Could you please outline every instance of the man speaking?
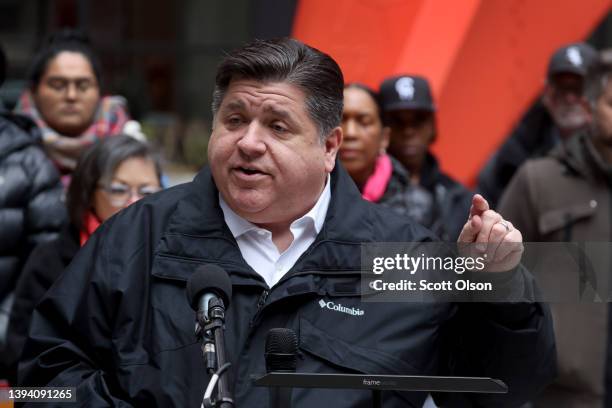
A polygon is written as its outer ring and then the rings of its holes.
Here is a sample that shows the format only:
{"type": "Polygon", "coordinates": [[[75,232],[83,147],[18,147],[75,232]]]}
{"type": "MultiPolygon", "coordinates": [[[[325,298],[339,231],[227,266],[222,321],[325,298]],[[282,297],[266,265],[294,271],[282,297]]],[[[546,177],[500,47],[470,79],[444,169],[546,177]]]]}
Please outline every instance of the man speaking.
{"type": "MultiPolygon", "coordinates": [[[[506,395],[471,395],[470,404],[481,406],[518,406],[549,382],[554,372],[554,345],[549,314],[539,303],[487,304],[362,303],[360,279],[361,244],[376,242],[423,242],[435,239],[426,229],[362,199],[346,172],[337,164],[336,155],[342,139],[341,122],[344,77],[334,59],[293,39],[254,42],[229,54],[218,68],[213,103],[214,124],[208,151],[210,167],[202,170],[191,183],[183,184],[139,202],[105,223],[86,245],[36,310],[19,377],[23,386],[77,386],[77,402],[89,406],[199,406],[208,378],[194,332],[194,314],[185,298],[185,282],[201,264],[215,264],[229,272],[234,291],[226,317],[226,349],[231,365],[231,391],[238,407],[268,407],[268,390],[252,386],[250,374],[265,373],[264,342],[270,328],[292,328],[299,336],[298,372],[436,375],[441,374],[491,376],[505,380],[511,391],[506,395]],[[341,310],[360,310],[350,314],[341,310]]],[[[521,243],[521,235],[477,195],[459,241],[490,243],[521,243]]],[[[369,391],[294,389],[293,407],[363,407],[371,403],[369,391]]],[[[426,393],[387,393],[384,407],[422,406],[426,393]]],[[[522,251],[500,253],[492,271],[516,268],[522,251]]],[[[530,278],[520,269],[522,285],[532,285],[530,278]]]]}

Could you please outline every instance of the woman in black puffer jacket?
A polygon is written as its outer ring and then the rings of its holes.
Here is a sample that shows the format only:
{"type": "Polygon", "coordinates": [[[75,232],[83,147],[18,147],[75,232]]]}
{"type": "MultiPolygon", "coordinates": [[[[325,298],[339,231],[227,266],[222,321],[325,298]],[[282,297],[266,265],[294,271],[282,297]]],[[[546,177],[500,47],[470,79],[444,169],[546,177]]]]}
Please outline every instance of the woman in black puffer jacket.
{"type": "MultiPolygon", "coordinates": [[[[40,133],[32,121],[22,116],[0,111],[0,379],[5,376],[5,359],[2,354],[11,301],[10,293],[14,290],[16,282],[24,263],[32,249],[38,244],[55,238],[67,218],[65,206],[62,200],[63,191],[57,171],[42,149],[40,133]]],[[[0,77],[0,85],[4,79],[0,77]]]]}
{"type": "Polygon", "coordinates": [[[6,113],[0,113],[0,299],[4,299],[16,280],[19,271],[33,247],[39,243],[54,238],[66,219],[66,211],[62,199],[63,190],[56,170],[41,148],[34,123],[26,118],[6,113]]]}

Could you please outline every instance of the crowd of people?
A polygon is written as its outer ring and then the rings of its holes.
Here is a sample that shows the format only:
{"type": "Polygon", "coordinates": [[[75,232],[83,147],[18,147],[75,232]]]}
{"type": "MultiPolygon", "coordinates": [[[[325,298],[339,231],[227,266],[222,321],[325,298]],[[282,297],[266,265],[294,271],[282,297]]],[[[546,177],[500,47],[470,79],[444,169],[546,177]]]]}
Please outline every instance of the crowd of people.
{"type": "MultiPolygon", "coordinates": [[[[101,96],[100,87],[102,82],[101,63],[84,35],[74,30],[64,30],[48,38],[48,43],[34,56],[29,75],[29,86],[23,93],[14,111],[1,110],[0,116],[0,302],[2,306],[0,320],[0,377],[16,382],[17,366],[34,306],[63,271],[78,250],[103,221],[135,200],[161,190],[161,166],[140,132],[126,132],[125,127],[130,121],[125,100],[118,96],[101,96]]],[[[7,63],[4,53],[1,62],[7,63]]]]}
{"type": "MultiPolygon", "coordinates": [[[[377,90],[356,82],[345,84],[339,67],[329,56],[295,40],[256,41],[226,55],[217,72],[213,102],[213,128],[208,150],[209,163],[192,182],[163,191],[161,163],[139,131],[134,132],[124,98],[101,95],[102,71],[99,59],[83,34],[69,30],[54,35],[32,60],[28,86],[13,112],[0,111],[0,378],[20,386],[77,386],[77,399],[94,406],[141,405],[185,406],[199,404],[206,378],[193,335],[193,316],[182,292],[195,264],[215,263],[226,267],[236,288],[227,322],[228,353],[232,355],[234,394],[240,406],[265,406],[268,395],[249,384],[249,373],[265,370],[255,348],[262,348],[267,329],[292,326],[300,335],[302,371],[491,376],[505,380],[511,389],[507,396],[434,396],[440,406],[604,407],[612,404],[612,342],[608,303],[547,305],[533,302],[462,305],[430,305],[395,303],[359,303],[360,243],[430,241],[491,243],[612,241],[612,70],[586,42],[563,45],[551,55],[543,92],[481,171],[475,193],[442,171],[430,148],[437,138],[437,107],[426,76],[409,74],[387,77],[377,90]],[[350,319],[337,313],[322,315],[316,301],[324,296],[347,307],[361,307],[370,320],[350,319]]],[[[296,406],[362,406],[369,397],[362,393],[299,390],[292,395],[296,406]]],[[[533,278],[519,266],[520,252],[498,255],[512,273],[512,283],[533,291],[533,278]]],[[[393,393],[385,399],[389,406],[423,406],[427,393],[393,393]]]]}

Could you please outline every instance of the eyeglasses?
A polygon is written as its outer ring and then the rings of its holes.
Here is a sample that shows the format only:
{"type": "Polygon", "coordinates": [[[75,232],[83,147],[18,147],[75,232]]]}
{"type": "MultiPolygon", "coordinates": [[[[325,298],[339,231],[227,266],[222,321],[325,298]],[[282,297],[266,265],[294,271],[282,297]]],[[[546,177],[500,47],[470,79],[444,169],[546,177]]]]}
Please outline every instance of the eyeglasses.
{"type": "Polygon", "coordinates": [[[156,186],[144,186],[134,187],[121,183],[112,183],[108,185],[99,185],[99,187],[108,194],[111,205],[118,207],[122,207],[128,204],[133,196],[140,199],[153,194],[161,190],[161,188],[156,186]]]}
{"type": "Polygon", "coordinates": [[[87,78],[83,78],[72,80],[66,78],[58,77],[53,77],[46,80],[46,85],[53,90],[59,93],[64,93],[68,91],[71,85],[73,85],[78,93],[84,93],[88,91],[93,88],[97,87],[97,83],[95,80],[87,78]]]}

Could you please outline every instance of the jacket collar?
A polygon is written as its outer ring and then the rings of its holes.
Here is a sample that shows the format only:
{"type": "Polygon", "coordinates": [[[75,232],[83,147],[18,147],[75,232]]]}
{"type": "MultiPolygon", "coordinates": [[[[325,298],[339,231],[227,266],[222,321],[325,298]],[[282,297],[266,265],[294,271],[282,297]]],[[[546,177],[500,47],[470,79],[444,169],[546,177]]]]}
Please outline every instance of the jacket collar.
{"type": "MultiPolygon", "coordinates": [[[[256,273],[244,262],[234,237],[225,222],[218,198],[218,192],[209,168],[205,166],[187,187],[188,193],[177,202],[176,208],[170,217],[166,231],[158,247],[158,254],[188,262],[204,263],[217,262],[229,268],[234,272],[252,277],[256,273]]],[[[331,175],[331,199],[324,224],[315,241],[295,265],[294,269],[305,271],[318,271],[344,269],[359,269],[360,251],[356,249],[364,242],[374,242],[374,226],[369,215],[373,207],[361,198],[361,194],[346,171],[337,160],[336,165],[331,175]]]]}
{"type": "MultiPolygon", "coordinates": [[[[210,169],[207,165],[196,175],[189,188],[189,193],[178,203],[169,223],[168,232],[202,236],[215,236],[234,239],[223,218],[223,213],[219,204],[219,191],[213,180],[210,169]]],[[[371,241],[371,223],[364,216],[364,212],[369,212],[369,204],[361,198],[361,194],[353,181],[337,159],[336,165],[331,174],[331,199],[323,227],[320,234],[324,234],[326,239],[339,239],[356,242],[371,241]]]]}
{"type": "Polygon", "coordinates": [[[440,177],[440,171],[437,159],[428,151],[426,155],[421,173],[420,184],[423,187],[429,190],[433,190],[434,186],[438,181],[440,177]]]}
{"type": "Polygon", "coordinates": [[[214,183],[209,167],[207,165],[199,172],[191,183],[188,188],[189,193],[184,196],[184,198],[178,201],[176,209],[172,215],[169,222],[168,232],[186,235],[202,236],[203,237],[209,236],[233,240],[233,236],[224,221],[223,214],[218,199],[219,192],[214,183]]]}
{"type": "MultiPolygon", "coordinates": [[[[170,220],[168,232],[188,235],[207,236],[212,236],[234,240],[225,222],[218,198],[219,193],[211,174],[210,169],[207,165],[196,176],[190,187],[190,193],[177,204],[177,208],[170,220]]],[[[337,160],[336,165],[331,174],[331,199],[323,227],[319,234],[319,238],[355,242],[372,241],[372,225],[363,214],[369,212],[369,205],[361,198],[361,194],[348,174],[337,160]]]]}
{"type": "Polygon", "coordinates": [[[572,172],[586,178],[593,179],[609,180],[612,179],[612,167],[606,164],[601,157],[592,143],[591,138],[591,133],[587,131],[583,131],[571,137],[568,141],[557,146],[551,151],[550,156],[557,159],[567,167],[572,172]]]}
{"type": "MultiPolygon", "coordinates": [[[[421,175],[419,184],[424,188],[431,191],[440,180],[442,176],[440,170],[438,162],[434,155],[429,150],[426,154],[421,171],[421,175]]],[[[392,157],[393,170],[397,177],[401,180],[403,184],[408,185],[410,184],[410,175],[408,170],[396,159],[392,157]]]]}
{"type": "MultiPolygon", "coordinates": [[[[309,226],[313,228],[313,234],[318,234],[321,230],[324,223],[330,199],[331,199],[330,179],[328,175],[323,190],[313,207],[304,215],[291,223],[292,232],[295,225],[309,226]]],[[[218,197],[220,206],[222,208],[224,219],[234,237],[237,238],[250,231],[258,229],[258,226],[250,222],[239,215],[232,210],[219,193],[218,197]]]]}
{"type": "Polygon", "coordinates": [[[364,200],[355,184],[337,159],[336,164],[334,169],[331,174],[331,185],[332,189],[331,200],[323,228],[317,240],[322,239],[336,240],[348,242],[369,242],[373,240],[373,226],[370,220],[369,213],[371,204],[364,200]]]}
{"type": "Polygon", "coordinates": [[[395,157],[388,155],[391,160],[394,175],[396,179],[400,180],[402,185],[410,185],[409,172],[395,157]]]}

